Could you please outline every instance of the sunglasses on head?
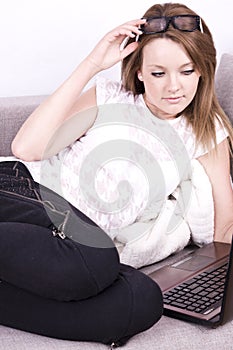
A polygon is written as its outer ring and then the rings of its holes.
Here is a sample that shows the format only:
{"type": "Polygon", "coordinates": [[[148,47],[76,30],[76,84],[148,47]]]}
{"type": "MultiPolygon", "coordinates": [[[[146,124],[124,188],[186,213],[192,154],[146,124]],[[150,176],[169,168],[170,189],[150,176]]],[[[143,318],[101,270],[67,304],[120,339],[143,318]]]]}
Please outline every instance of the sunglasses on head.
{"type": "Polygon", "coordinates": [[[158,16],[146,18],[146,21],[140,28],[143,34],[153,34],[165,32],[167,31],[170,24],[172,24],[175,29],[186,32],[192,32],[196,30],[198,30],[202,32],[201,24],[201,20],[199,16],[193,15],[176,15],[178,16],[173,16],[169,17],[165,16],[158,16]]]}

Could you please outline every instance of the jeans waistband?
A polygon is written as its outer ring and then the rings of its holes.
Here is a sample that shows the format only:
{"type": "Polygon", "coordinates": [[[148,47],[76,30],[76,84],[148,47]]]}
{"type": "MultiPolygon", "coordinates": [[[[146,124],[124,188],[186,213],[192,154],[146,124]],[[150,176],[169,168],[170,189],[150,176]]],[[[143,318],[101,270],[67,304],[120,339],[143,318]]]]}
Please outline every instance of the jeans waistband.
{"type": "Polygon", "coordinates": [[[0,162],[0,175],[1,173],[6,174],[13,175],[17,177],[23,176],[24,177],[33,179],[32,178],[31,174],[28,169],[22,162],[18,161],[2,161],[4,162],[0,162]]]}
{"type": "Polygon", "coordinates": [[[10,161],[8,162],[0,162],[0,190],[12,192],[22,195],[26,197],[37,199],[39,198],[38,190],[37,186],[32,177],[30,173],[24,165],[24,164],[18,161],[10,161]]]}

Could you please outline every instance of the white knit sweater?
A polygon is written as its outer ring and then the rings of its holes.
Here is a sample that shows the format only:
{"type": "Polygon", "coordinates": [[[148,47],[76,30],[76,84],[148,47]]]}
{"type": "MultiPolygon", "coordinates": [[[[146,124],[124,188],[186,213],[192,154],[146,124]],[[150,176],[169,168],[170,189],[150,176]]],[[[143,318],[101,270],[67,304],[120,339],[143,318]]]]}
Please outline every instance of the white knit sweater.
{"type": "Polygon", "coordinates": [[[149,220],[144,223],[144,230],[142,234],[134,239],[132,237],[132,232],[137,231],[137,225],[143,225],[136,222],[119,235],[117,237],[117,243],[119,249],[121,262],[138,268],[142,266],[154,263],[165,258],[171,254],[182,249],[188,244],[191,238],[198,246],[209,243],[213,240],[214,226],[214,209],[211,184],[208,177],[199,161],[192,159],[192,176],[183,181],[177,188],[173,194],[173,198],[165,201],[163,208],[154,220],[149,220]],[[191,185],[191,194],[189,190],[191,185]]]}

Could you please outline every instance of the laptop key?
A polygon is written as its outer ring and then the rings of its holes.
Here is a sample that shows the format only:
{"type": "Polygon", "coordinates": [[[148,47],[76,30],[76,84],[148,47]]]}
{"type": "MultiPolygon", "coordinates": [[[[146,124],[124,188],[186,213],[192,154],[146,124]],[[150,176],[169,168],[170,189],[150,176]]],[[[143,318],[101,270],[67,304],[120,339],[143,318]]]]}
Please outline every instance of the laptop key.
{"type": "Polygon", "coordinates": [[[196,282],[196,278],[193,278],[187,281],[185,281],[184,285],[191,285],[196,282]]]}
{"type": "Polygon", "coordinates": [[[211,293],[207,296],[211,299],[214,298],[219,295],[218,291],[215,291],[211,293]]]}
{"type": "Polygon", "coordinates": [[[195,289],[193,290],[192,291],[193,294],[197,294],[202,291],[204,290],[203,287],[200,286],[195,289]]]}
{"type": "Polygon", "coordinates": [[[194,311],[198,313],[201,313],[202,309],[200,308],[196,308],[194,311]]]}
{"type": "Polygon", "coordinates": [[[189,289],[192,290],[200,286],[199,285],[199,284],[195,282],[195,283],[189,285],[189,289]]]}
{"type": "Polygon", "coordinates": [[[203,297],[204,297],[208,295],[208,291],[202,291],[198,294],[203,297]]]}
{"type": "Polygon", "coordinates": [[[170,304],[172,301],[167,298],[164,298],[163,300],[164,304],[170,304]]]}
{"type": "Polygon", "coordinates": [[[185,304],[174,301],[172,304],[172,306],[173,306],[184,309],[186,308],[186,305],[185,304]]]}
{"type": "Polygon", "coordinates": [[[191,306],[188,306],[186,309],[189,311],[195,311],[195,307],[191,306]]]}

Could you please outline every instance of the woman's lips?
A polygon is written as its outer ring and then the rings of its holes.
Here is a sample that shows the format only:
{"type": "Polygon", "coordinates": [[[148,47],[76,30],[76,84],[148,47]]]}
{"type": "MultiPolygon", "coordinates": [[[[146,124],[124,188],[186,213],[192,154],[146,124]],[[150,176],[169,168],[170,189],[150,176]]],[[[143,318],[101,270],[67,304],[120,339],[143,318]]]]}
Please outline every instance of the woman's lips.
{"type": "Polygon", "coordinates": [[[180,102],[182,100],[183,96],[180,96],[176,97],[168,97],[163,99],[172,104],[176,104],[180,102]]]}

